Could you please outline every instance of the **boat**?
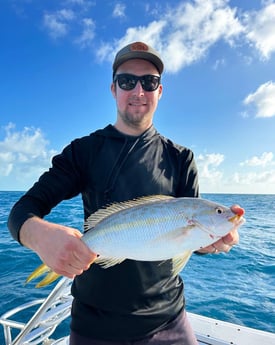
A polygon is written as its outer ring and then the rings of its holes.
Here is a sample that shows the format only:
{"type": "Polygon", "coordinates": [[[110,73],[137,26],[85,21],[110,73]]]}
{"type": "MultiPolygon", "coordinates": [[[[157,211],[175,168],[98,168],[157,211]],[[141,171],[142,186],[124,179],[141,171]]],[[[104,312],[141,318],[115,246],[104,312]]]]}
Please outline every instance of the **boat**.
{"type": "MultiPolygon", "coordinates": [[[[72,297],[70,292],[72,280],[63,276],[45,299],[37,299],[21,305],[6,312],[0,317],[0,323],[3,327],[4,333],[5,345],[69,345],[69,335],[55,339],[56,328],[70,316],[72,297]],[[32,317],[26,321],[21,320],[20,315],[27,311],[34,308],[35,310],[32,317]]],[[[273,333],[242,326],[187,312],[188,316],[196,335],[199,345],[275,345],[275,333],[273,333]]]]}

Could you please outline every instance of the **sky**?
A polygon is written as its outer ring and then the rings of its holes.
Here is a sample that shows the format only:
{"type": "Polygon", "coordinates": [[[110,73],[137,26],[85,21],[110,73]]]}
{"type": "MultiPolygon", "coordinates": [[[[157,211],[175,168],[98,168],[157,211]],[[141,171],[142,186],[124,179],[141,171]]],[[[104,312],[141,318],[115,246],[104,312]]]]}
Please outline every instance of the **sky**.
{"type": "Polygon", "coordinates": [[[126,44],[136,41],[146,42],[160,52],[166,66],[162,78],[163,94],[154,117],[154,125],[161,134],[180,144],[193,150],[198,167],[201,193],[250,193],[275,194],[275,1],[230,1],[222,0],[152,1],[138,0],[126,1],[104,0],[0,0],[0,190],[27,190],[51,164],[51,158],[77,137],[81,137],[116,121],[116,105],[110,91],[112,72],[112,63],[115,53],[126,44]]]}

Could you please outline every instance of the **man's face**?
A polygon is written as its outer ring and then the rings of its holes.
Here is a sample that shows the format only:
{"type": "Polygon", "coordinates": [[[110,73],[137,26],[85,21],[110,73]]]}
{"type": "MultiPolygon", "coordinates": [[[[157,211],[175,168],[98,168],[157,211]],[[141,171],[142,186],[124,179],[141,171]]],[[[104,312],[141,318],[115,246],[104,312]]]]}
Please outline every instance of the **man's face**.
{"type": "MultiPolygon", "coordinates": [[[[157,105],[162,93],[162,85],[159,85],[155,91],[145,91],[142,86],[139,80],[133,90],[124,90],[119,87],[118,82],[113,83],[111,86],[111,90],[114,97],[116,99],[118,115],[117,124],[122,123],[129,127],[141,130],[145,130],[151,126],[154,113],[157,107],[157,105]]],[[[134,60],[129,60],[118,67],[116,74],[117,75],[124,73],[131,74],[136,76],[151,75],[159,76],[159,72],[153,64],[148,61],[140,59],[132,59],[134,60]]]]}

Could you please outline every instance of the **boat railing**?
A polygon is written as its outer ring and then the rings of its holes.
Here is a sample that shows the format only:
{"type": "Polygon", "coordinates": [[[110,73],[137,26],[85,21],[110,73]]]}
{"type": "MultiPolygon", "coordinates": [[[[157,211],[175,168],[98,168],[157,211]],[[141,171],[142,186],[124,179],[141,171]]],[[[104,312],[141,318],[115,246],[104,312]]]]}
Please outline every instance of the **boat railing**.
{"type": "Polygon", "coordinates": [[[45,344],[45,345],[54,344],[54,340],[49,339],[54,332],[57,326],[70,315],[72,297],[70,292],[71,280],[67,278],[62,278],[53,289],[46,299],[38,299],[21,305],[3,314],[0,318],[0,323],[3,327],[4,333],[5,345],[22,345],[26,344],[30,345],[45,344]],[[36,305],[40,306],[29,321],[25,323],[17,320],[23,312],[30,308],[34,308],[36,305]],[[13,335],[17,329],[17,335],[13,336],[13,335]]]}
{"type": "MultiPolygon", "coordinates": [[[[72,299],[70,290],[72,280],[66,278],[62,278],[50,293],[46,299],[39,299],[26,303],[7,312],[0,317],[0,323],[4,329],[5,345],[69,345],[69,339],[67,330],[66,335],[62,338],[53,339],[57,332],[54,334],[56,327],[70,315],[72,299]],[[17,315],[31,308],[35,308],[40,305],[28,322],[17,321],[23,319],[17,315]]],[[[241,326],[195,314],[188,313],[189,319],[197,337],[198,345],[256,345],[271,345],[275,344],[275,334],[241,326]]]]}

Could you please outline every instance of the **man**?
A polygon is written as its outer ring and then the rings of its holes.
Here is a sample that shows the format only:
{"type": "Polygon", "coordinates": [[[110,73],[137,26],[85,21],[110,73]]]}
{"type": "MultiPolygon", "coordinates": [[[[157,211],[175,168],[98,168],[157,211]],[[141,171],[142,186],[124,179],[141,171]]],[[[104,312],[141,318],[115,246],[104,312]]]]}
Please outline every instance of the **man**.
{"type": "MultiPolygon", "coordinates": [[[[144,344],[179,344],[193,345],[197,343],[186,317],[184,308],[183,283],[180,277],[171,275],[171,262],[141,262],[129,260],[107,269],[92,263],[96,256],[80,239],[82,235],[78,230],[68,227],[44,221],[43,217],[50,212],[53,207],[63,200],[82,194],[85,219],[98,209],[113,202],[119,202],[147,195],[161,194],[179,197],[199,197],[199,192],[196,167],[192,151],[176,144],[161,136],[153,126],[153,116],[162,95],[161,75],[164,68],[163,63],[158,53],[151,47],[141,42],[136,42],[126,46],[117,53],[113,65],[113,80],[111,91],[117,106],[117,118],[115,123],[86,137],[75,140],[53,159],[53,164],[50,170],[42,175],[39,180],[17,203],[12,210],[9,219],[9,227],[13,237],[23,245],[35,251],[46,265],[55,272],[75,279],[72,288],[73,300],[70,345],[144,344]]],[[[230,250],[231,246],[238,242],[238,234],[236,229],[212,246],[202,249],[200,253],[213,253],[230,250]]]]}

